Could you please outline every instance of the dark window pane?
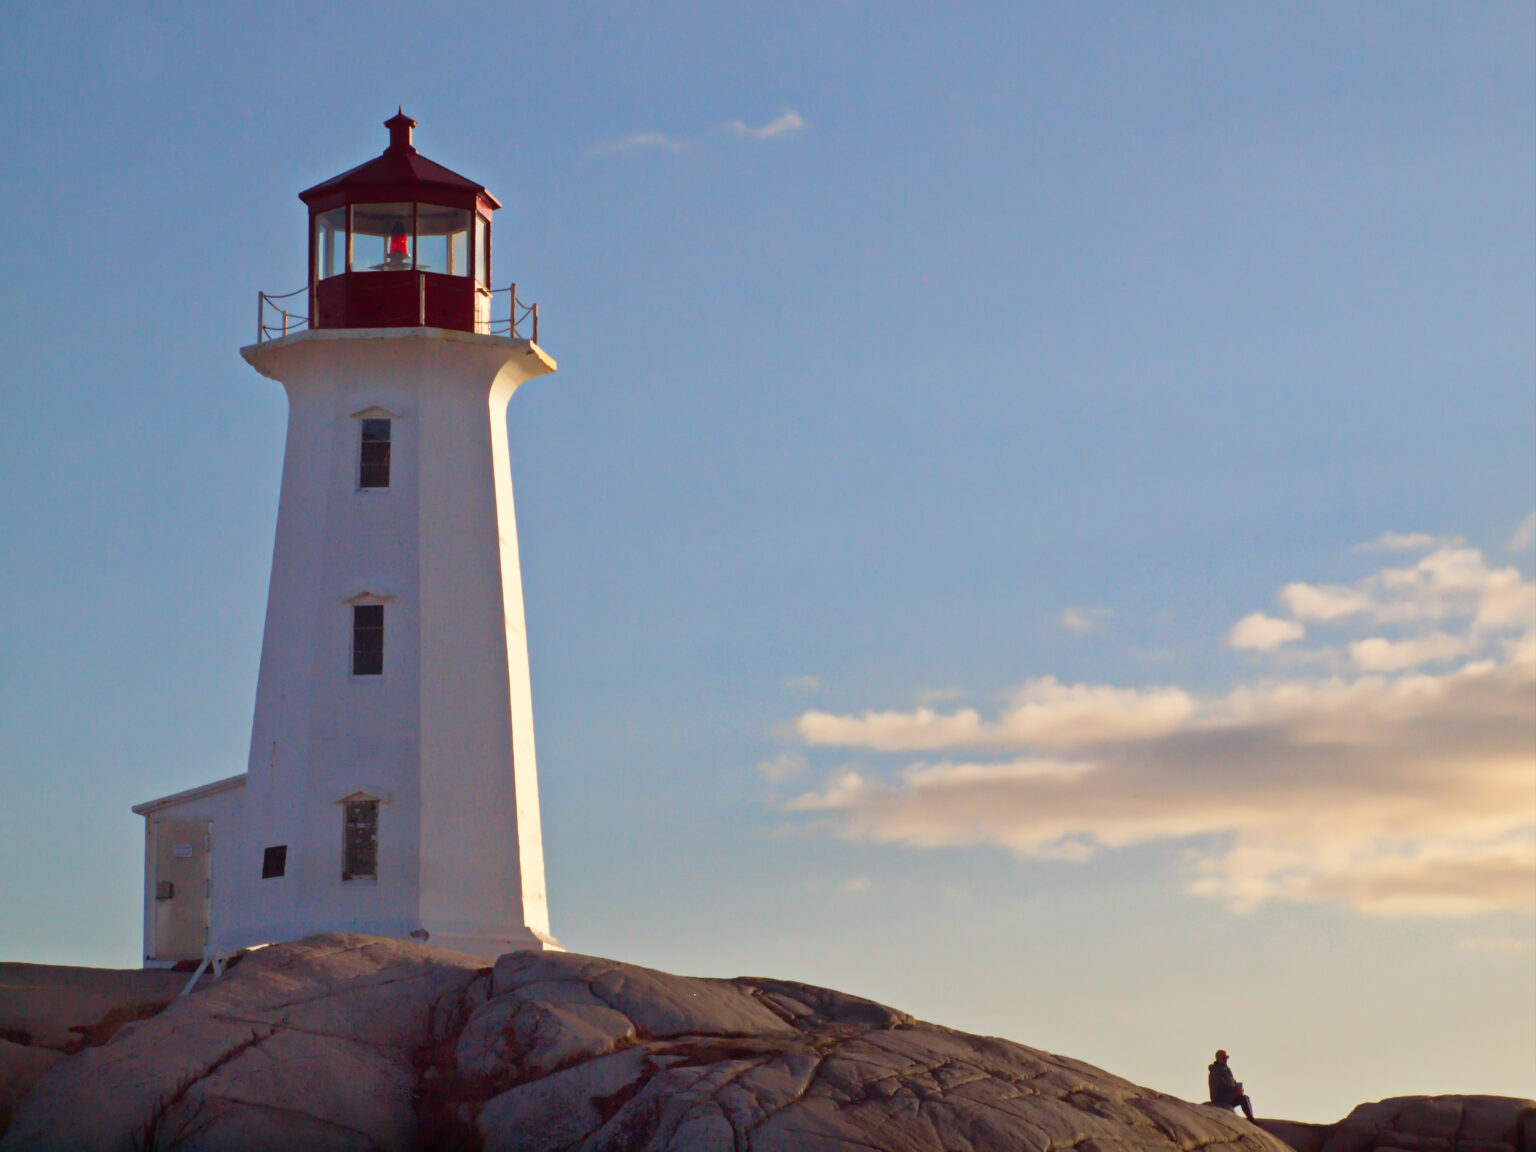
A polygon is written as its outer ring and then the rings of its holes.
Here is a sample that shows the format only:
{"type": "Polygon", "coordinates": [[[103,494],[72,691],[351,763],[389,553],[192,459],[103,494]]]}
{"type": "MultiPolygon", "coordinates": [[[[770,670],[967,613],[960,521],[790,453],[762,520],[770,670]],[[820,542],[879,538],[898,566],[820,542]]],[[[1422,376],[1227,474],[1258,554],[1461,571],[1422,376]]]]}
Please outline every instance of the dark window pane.
{"type": "Polygon", "coordinates": [[[383,668],[384,620],[384,605],[355,605],[353,609],[352,675],[381,675],[383,668]]]}
{"type": "Polygon", "coordinates": [[[282,877],[285,873],[287,845],[265,847],[264,851],[262,871],[262,879],[282,877]]]}
{"type": "Polygon", "coordinates": [[[388,419],[366,419],[361,422],[361,439],[359,485],[363,488],[388,488],[389,476],[391,452],[392,421],[388,419]]]}
{"type": "Polygon", "coordinates": [[[378,801],[349,801],[344,804],[344,855],[342,876],[344,880],[376,876],[378,837],[378,801]]]}

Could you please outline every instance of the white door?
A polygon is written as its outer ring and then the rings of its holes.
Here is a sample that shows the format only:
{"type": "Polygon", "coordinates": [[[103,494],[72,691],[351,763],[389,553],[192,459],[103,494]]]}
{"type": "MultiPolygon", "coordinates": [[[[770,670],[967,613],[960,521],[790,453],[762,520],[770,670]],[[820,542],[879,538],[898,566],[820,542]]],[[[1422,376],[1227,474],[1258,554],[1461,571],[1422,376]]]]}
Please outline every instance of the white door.
{"type": "Polygon", "coordinates": [[[210,822],[197,820],[160,820],[155,822],[155,958],[161,960],[201,960],[208,934],[210,822]]]}

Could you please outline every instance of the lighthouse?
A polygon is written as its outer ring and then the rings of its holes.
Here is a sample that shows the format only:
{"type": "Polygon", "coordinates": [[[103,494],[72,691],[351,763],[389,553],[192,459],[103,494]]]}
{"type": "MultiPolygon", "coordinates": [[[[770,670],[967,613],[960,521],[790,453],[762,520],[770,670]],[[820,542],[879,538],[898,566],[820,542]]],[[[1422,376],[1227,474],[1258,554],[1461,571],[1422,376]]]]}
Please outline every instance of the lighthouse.
{"type": "Polygon", "coordinates": [[[554,949],[546,903],[528,658],[506,420],[508,403],[518,386],[557,367],[537,342],[537,314],[518,303],[515,288],[493,288],[491,230],[498,202],[485,187],[421,156],[412,142],[416,122],[401,113],[386,122],[390,142],[381,156],[299,193],[309,212],[307,286],[286,298],[259,298],[258,340],[240,353],[259,374],[282,384],[288,399],[287,438],[247,771],[133,808],[145,818],[144,953],[147,966],[213,959],[255,945],[337,930],[410,938],[491,957],[518,949],[554,949]]]}

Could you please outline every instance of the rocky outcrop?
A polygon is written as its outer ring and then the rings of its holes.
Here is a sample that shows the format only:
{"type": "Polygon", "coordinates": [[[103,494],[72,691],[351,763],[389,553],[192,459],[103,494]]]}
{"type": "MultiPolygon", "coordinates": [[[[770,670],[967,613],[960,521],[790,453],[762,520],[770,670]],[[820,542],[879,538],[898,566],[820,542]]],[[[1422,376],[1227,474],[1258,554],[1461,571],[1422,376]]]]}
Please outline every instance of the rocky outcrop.
{"type": "Polygon", "coordinates": [[[67,1055],[108,1041],[125,1024],[157,1014],[184,988],[189,976],[168,971],[112,970],[4,962],[0,967],[0,1136],[6,1132],[15,1106],[31,1092],[43,1073],[67,1055]]]}
{"type": "Polygon", "coordinates": [[[454,1001],[480,973],[482,960],[410,943],[335,935],[255,951],[224,979],[181,999],[153,1018],[123,1027],[109,1043],[85,1050],[47,1071],[16,1113],[1,1147],[44,1150],[344,1148],[411,1148],[415,1131],[413,1052],[429,1034],[434,1006],[454,1001]]]}
{"type": "Polygon", "coordinates": [[[1212,1145],[1274,1150],[1265,1134],[1226,1114],[1161,1096],[1075,1061],[1000,1040],[971,1036],[930,1025],[873,1002],[819,988],[769,979],[704,980],[679,977],[583,956],[527,953],[505,956],[496,964],[486,999],[470,1011],[450,1057],[436,1062],[436,1114],[441,1122],[471,1126],[487,1152],[554,1152],[565,1149],[686,1149],[707,1152],[880,1149],[901,1150],[1119,1148],[1173,1149],[1212,1145]]]}
{"type": "Polygon", "coordinates": [[[46,1048],[23,1045],[0,1039],[0,1136],[8,1129],[14,1107],[30,1093],[45,1072],[64,1057],[63,1053],[46,1048]]]}
{"type": "Polygon", "coordinates": [[[1480,1095],[1402,1096],[1356,1107],[1344,1120],[1332,1125],[1300,1124],[1288,1121],[1258,1120],[1258,1124],[1299,1152],[1536,1152],[1536,1100],[1480,1095]]]}
{"type": "MultiPolygon", "coordinates": [[[[223,980],[43,1070],[0,1149],[231,1152],[242,1149],[483,1149],[489,1152],[990,1152],[1003,1149],[1036,1152],[1288,1152],[1281,1141],[1229,1112],[1154,1093],[1077,1061],[1002,1040],[953,1032],[858,997],[785,981],[694,979],[580,955],[513,953],[487,968],[479,959],[408,942],[331,934],[253,952],[223,980]]],[[[1445,1148],[1399,1144],[1406,1152],[1495,1152],[1466,1142],[1445,1148]]],[[[1478,1119],[1455,1130],[1468,1141],[1497,1123],[1478,1119]]],[[[1362,1143],[1329,1152],[1368,1152],[1362,1143]]]]}
{"type": "Polygon", "coordinates": [[[161,970],[113,970],[17,963],[0,963],[0,1038],[22,1046],[46,1048],[69,1053],[106,1040],[123,1023],[157,1013],[180,993],[189,978],[187,974],[161,970]]]}

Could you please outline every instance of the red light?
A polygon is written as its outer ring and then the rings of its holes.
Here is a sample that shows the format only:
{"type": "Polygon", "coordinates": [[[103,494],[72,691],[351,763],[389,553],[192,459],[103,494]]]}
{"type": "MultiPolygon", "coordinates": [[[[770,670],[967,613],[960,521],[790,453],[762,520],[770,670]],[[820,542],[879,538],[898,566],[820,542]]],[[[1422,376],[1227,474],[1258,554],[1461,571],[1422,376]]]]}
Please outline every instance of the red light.
{"type": "Polygon", "coordinates": [[[387,254],[392,257],[396,256],[405,257],[409,255],[409,237],[405,230],[402,222],[397,222],[392,230],[388,243],[387,254]]]}

